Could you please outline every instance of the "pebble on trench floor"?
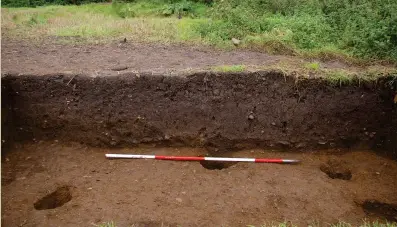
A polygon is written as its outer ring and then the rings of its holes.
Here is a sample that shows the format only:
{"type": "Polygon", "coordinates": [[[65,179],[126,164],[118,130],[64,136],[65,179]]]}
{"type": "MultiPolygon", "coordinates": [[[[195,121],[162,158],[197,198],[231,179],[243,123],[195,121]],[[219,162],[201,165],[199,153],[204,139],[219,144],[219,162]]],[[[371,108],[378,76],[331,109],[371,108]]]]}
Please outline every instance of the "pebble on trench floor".
{"type": "Polygon", "coordinates": [[[180,203],[182,202],[182,199],[180,198],[176,198],[176,201],[180,203]]]}

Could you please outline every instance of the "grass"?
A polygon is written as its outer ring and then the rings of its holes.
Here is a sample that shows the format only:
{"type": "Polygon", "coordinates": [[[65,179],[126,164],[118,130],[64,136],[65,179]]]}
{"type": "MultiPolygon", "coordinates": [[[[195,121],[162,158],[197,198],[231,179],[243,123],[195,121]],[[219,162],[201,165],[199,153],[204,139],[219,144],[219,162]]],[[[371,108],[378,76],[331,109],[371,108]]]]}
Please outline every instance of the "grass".
{"type": "MultiPolygon", "coordinates": [[[[239,48],[257,50],[275,54],[295,55],[310,59],[327,60],[335,59],[355,64],[362,69],[352,67],[345,69],[326,69],[317,61],[312,60],[306,63],[284,62],[271,65],[272,69],[279,69],[286,72],[295,72],[302,77],[322,76],[332,84],[340,86],[351,83],[359,75],[359,80],[372,80],[380,76],[393,74],[395,67],[378,65],[371,69],[361,64],[364,60],[354,57],[348,52],[322,37],[315,36],[310,32],[327,33],[332,32],[332,28],[316,25],[324,22],[322,17],[311,17],[306,14],[284,16],[280,14],[269,14],[258,19],[255,14],[251,14],[240,9],[227,9],[224,13],[219,6],[210,7],[200,3],[179,2],[173,3],[168,3],[163,0],[135,0],[137,1],[119,6],[112,4],[94,4],[59,6],[48,6],[32,8],[1,8],[1,17],[2,35],[13,39],[44,40],[49,38],[57,42],[88,43],[104,43],[126,38],[130,42],[154,42],[166,44],[177,43],[183,43],[197,45],[208,45],[225,49],[234,49],[239,48]],[[241,44],[237,47],[233,46],[230,37],[240,38],[241,44]],[[120,10],[127,10],[129,15],[124,18],[120,16],[120,10]],[[179,10],[186,8],[190,10],[183,12],[182,19],[178,18],[179,10]],[[171,14],[164,12],[171,9],[171,14]],[[257,20],[263,21],[256,25],[257,20]],[[308,24],[303,23],[308,20],[308,24]]],[[[213,70],[223,72],[240,72],[250,70],[252,66],[240,65],[224,65],[210,68],[213,70]]],[[[255,69],[269,69],[269,66],[260,66],[255,69]]]]}
{"type": "MultiPolygon", "coordinates": [[[[263,11],[258,12],[253,8],[241,4],[234,8],[227,5],[230,1],[221,1],[216,3],[211,7],[202,3],[187,1],[178,1],[150,0],[137,0],[132,3],[121,4],[117,2],[113,4],[89,4],[77,6],[48,6],[33,8],[3,8],[1,13],[3,35],[15,38],[22,37],[29,39],[38,40],[48,37],[55,37],[59,40],[78,40],[78,42],[91,42],[96,43],[125,38],[139,42],[184,43],[215,46],[219,48],[230,49],[234,48],[230,38],[237,38],[242,41],[238,48],[251,49],[276,54],[296,55],[311,58],[318,58],[322,60],[336,59],[351,62],[363,59],[360,55],[355,55],[353,50],[342,46],[332,40],[344,41],[335,36],[335,29],[327,23],[326,18],[319,14],[307,13],[298,13],[291,15],[285,15],[263,11]],[[180,13],[182,18],[178,19],[180,13]]],[[[315,69],[315,65],[307,66],[315,69]]],[[[265,6],[271,8],[277,6],[265,6]]]]}
{"type": "Polygon", "coordinates": [[[167,43],[176,42],[184,42],[188,40],[191,42],[200,41],[199,37],[190,29],[194,24],[201,23],[205,23],[205,19],[198,19],[186,18],[179,20],[175,17],[159,18],[161,17],[138,17],[123,19],[116,15],[112,10],[111,5],[97,4],[90,4],[81,6],[50,6],[35,8],[3,8],[1,16],[2,22],[3,35],[10,36],[14,38],[22,37],[35,40],[39,40],[48,37],[56,37],[59,39],[77,38],[81,42],[94,43],[120,39],[125,37],[130,40],[142,42],[146,41],[167,43]]]}
{"type": "Polygon", "coordinates": [[[305,65],[305,69],[306,68],[310,70],[318,71],[320,68],[320,63],[318,62],[309,62],[311,63],[306,63],[305,65]]]}
{"type": "Polygon", "coordinates": [[[223,65],[221,66],[216,66],[212,68],[214,70],[220,72],[242,72],[246,70],[248,68],[244,65],[223,65]]]}
{"type": "Polygon", "coordinates": [[[108,222],[106,222],[99,224],[92,224],[93,226],[98,227],[116,227],[116,224],[112,221],[108,222]]]}
{"type": "Polygon", "coordinates": [[[247,72],[270,71],[277,71],[286,76],[289,75],[294,75],[297,79],[314,78],[321,78],[328,82],[330,85],[339,87],[352,84],[359,85],[364,82],[368,82],[375,81],[381,77],[390,76],[395,78],[397,82],[397,69],[384,66],[380,66],[376,65],[368,67],[353,67],[345,69],[343,68],[322,68],[320,62],[311,62],[303,63],[293,60],[286,60],[284,61],[263,65],[221,65],[208,68],[206,69],[210,71],[223,72],[247,72]]]}
{"type": "Polygon", "coordinates": [[[326,76],[327,82],[328,80],[331,84],[336,85],[343,86],[341,85],[349,84],[353,81],[354,77],[345,72],[341,70],[337,71],[328,72],[328,75],[326,76]]]}
{"type": "MultiPolygon", "coordinates": [[[[165,17],[158,12],[168,5],[162,4],[153,7],[152,2],[138,2],[130,6],[135,13],[135,17],[122,18],[116,13],[111,4],[90,4],[78,6],[49,6],[33,8],[2,8],[1,18],[2,28],[2,35],[16,39],[41,40],[51,38],[58,42],[101,43],[127,38],[128,42],[156,42],[165,44],[176,43],[184,43],[198,45],[215,45],[222,48],[235,48],[231,41],[226,41],[220,38],[222,34],[216,35],[213,31],[206,35],[201,34],[202,27],[212,23],[216,23],[216,19],[206,18],[209,9],[205,10],[205,6],[199,5],[195,11],[200,13],[194,17],[185,16],[180,19],[175,15],[165,17]]],[[[272,53],[283,53],[293,55],[302,55],[313,59],[316,54],[323,59],[334,59],[338,56],[342,56],[341,59],[348,59],[347,56],[338,55],[336,47],[330,47],[324,52],[309,52],[299,51],[293,48],[285,42],[292,33],[279,28],[273,28],[271,32],[258,35],[252,34],[243,39],[240,48],[258,49],[272,53]]],[[[331,83],[337,85],[347,84],[352,79],[348,76],[356,74],[364,75],[369,74],[368,78],[376,78],[371,75],[384,75],[389,74],[390,69],[382,70],[382,66],[376,67],[370,73],[354,72],[334,70],[324,70],[318,61],[312,61],[308,63],[287,62],[289,64],[270,65],[274,68],[286,71],[297,71],[299,75],[306,76],[310,74],[328,75],[331,83]]],[[[211,68],[213,70],[223,72],[240,72],[248,70],[252,66],[240,65],[225,65],[211,68]]],[[[273,23],[283,23],[272,18],[273,23]]]]}
{"type": "Polygon", "coordinates": [[[191,18],[195,18],[207,16],[207,11],[208,7],[204,4],[197,2],[186,2],[188,1],[181,2],[169,3],[163,0],[148,0],[144,1],[135,1],[132,3],[118,3],[117,1],[113,1],[112,7],[114,12],[118,15],[124,18],[127,17],[167,17],[172,15],[177,16],[180,14],[184,17],[191,18]]]}

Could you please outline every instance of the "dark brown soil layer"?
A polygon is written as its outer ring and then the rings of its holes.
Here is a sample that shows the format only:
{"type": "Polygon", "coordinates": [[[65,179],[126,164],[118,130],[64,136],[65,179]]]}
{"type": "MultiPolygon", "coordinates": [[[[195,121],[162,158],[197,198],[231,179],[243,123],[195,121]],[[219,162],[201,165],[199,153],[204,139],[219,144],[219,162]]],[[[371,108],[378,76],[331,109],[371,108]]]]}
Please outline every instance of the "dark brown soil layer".
{"type": "Polygon", "coordinates": [[[318,79],[299,80],[293,77],[286,77],[276,72],[257,72],[255,73],[198,73],[188,75],[170,76],[129,73],[110,77],[91,77],[80,75],[53,75],[45,76],[23,75],[8,75],[2,78],[3,111],[6,117],[3,121],[3,140],[9,141],[53,139],[85,143],[94,146],[128,146],[145,143],[173,145],[203,146],[221,148],[274,147],[280,148],[327,147],[348,147],[361,145],[371,147],[388,146],[390,150],[395,150],[394,138],[396,134],[394,92],[393,84],[387,78],[374,82],[332,87],[328,82],[318,79]]]}
{"type": "Polygon", "coordinates": [[[357,227],[365,220],[396,221],[397,185],[397,162],[378,155],[371,151],[345,150],[340,153],[334,150],[311,152],[276,152],[261,149],[240,151],[227,156],[232,157],[252,157],[298,159],[302,161],[299,165],[288,165],[253,163],[239,163],[220,170],[210,170],[205,168],[198,162],[188,162],[145,160],[105,160],[105,153],[151,154],[164,155],[206,155],[207,150],[199,148],[165,148],[99,149],[77,144],[63,144],[59,142],[38,142],[27,144],[17,144],[4,157],[2,163],[2,226],[93,226],[100,223],[114,221],[118,227],[145,226],[155,227],[168,226],[225,226],[229,227],[250,225],[261,226],[266,223],[290,221],[299,226],[325,226],[342,221],[348,222],[357,227]],[[351,171],[352,176],[350,180],[331,179],[319,168],[331,160],[338,161],[351,171]],[[46,197],[46,205],[55,202],[64,202],[62,206],[52,209],[37,210],[35,206],[46,197]]]}

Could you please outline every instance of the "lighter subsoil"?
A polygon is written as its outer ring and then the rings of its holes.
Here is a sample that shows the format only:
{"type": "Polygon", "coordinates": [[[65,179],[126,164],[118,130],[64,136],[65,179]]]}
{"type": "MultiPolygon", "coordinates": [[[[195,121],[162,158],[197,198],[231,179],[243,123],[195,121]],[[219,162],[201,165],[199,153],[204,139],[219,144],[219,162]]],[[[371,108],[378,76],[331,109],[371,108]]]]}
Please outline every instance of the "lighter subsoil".
{"type": "Polygon", "coordinates": [[[14,149],[2,158],[2,226],[89,226],[106,221],[115,221],[118,226],[234,226],[259,225],[267,222],[288,220],[301,226],[316,222],[323,224],[334,223],[340,220],[358,224],[365,218],[369,220],[384,217],[365,212],[360,204],[367,200],[374,200],[384,203],[397,204],[396,186],[397,182],[397,163],[368,151],[358,151],[340,150],[295,153],[258,150],[246,150],[228,154],[228,156],[241,157],[296,158],[303,162],[298,165],[240,163],[221,170],[209,170],[202,167],[199,162],[185,162],[146,160],[106,160],[104,153],[162,154],[167,155],[205,155],[207,150],[196,148],[157,148],[153,147],[122,149],[106,149],[92,148],[78,144],[62,144],[55,141],[26,144],[17,144],[14,149]],[[34,203],[57,188],[69,185],[73,199],[60,207],[46,210],[35,210],[34,203]],[[334,164],[339,162],[352,173],[351,180],[332,179],[319,168],[330,161],[334,164]]]}

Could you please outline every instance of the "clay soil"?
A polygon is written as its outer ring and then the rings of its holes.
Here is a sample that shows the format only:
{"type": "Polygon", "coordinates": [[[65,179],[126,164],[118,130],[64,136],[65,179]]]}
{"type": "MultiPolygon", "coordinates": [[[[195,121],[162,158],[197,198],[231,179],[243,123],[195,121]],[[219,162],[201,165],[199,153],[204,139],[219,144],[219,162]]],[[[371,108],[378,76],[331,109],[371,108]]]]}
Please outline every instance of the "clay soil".
{"type": "Polygon", "coordinates": [[[309,152],[303,153],[277,152],[269,150],[245,150],[226,155],[237,157],[275,157],[300,159],[303,163],[295,165],[239,163],[220,170],[210,170],[205,168],[198,162],[187,162],[144,160],[106,160],[104,153],[125,153],[179,155],[204,155],[208,152],[202,149],[182,148],[157,148],[151,147],[128,149],[99,149],[77,144],[61,144],[57,141],[15,145],[17,146],[2,159],[2,226],[89,226],[107,221],[113,221],[119,226],[234,226],[259,225],[276,221],[290,221],[301,226],[316,223],[324,225],[342,220],[350,222],[354,225],[362,223],[363,219],[372,220],[377,219],[395,221],[397,198],[396,190],[397,180],[397,163],[368,151],[331,150],[313,153],[309,152]],[[352,174],[351,180],[332,178],[321,170],[321,166],[331,162],[334,167],[339,163],[352,174]],[[55,209],[36,209],[40,199],[54,192],[58,187],[58,197],[66,202],[55,209]]]}

